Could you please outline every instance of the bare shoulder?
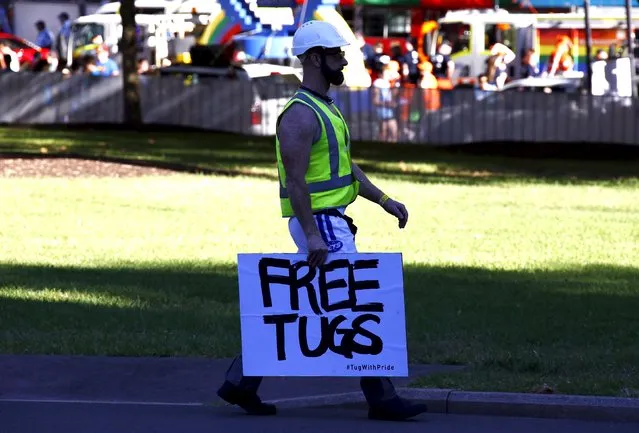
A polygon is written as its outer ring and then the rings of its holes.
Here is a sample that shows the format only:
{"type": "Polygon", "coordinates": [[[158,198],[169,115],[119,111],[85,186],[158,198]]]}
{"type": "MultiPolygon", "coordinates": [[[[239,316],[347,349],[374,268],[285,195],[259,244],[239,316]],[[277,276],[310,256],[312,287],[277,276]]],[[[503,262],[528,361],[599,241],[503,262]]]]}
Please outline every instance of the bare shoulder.
{"type": "Polygon", "coordinates": [[[293,103],[286,111],[283,115],[278,128],[278,137],[282,140],[288,138],[295,138],[297,140],[313,139],[319,127],[317,116],[313,109],[302,103],[293,103]]]}

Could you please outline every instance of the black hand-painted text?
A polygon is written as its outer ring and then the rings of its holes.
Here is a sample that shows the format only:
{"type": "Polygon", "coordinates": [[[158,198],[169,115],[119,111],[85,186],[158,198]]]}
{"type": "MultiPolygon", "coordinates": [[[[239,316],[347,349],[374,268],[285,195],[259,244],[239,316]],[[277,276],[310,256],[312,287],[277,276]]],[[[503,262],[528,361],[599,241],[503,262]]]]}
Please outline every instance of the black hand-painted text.
{"type": "Polygon", "coordinates": [[[296,326],[301,354],[306,357],[319,357],[330,351],[352,360],[354,353],[372,355],[381,353],[383,346],[383,340],[370,329],[375,324],[380,324],[381,320],[378,314],[385,310],[381,302],[358,303],[357,295],[358,291],[380,289],[379,281],[375,279],[367,280],[357,280],[354,272],[363,269],[377,269],[379,260],[356,260],[352,263],[347,259],[340,259],[329,262],[317,269],[309,267],[307,262],[292,263],[287,259],[264,258],[259,261],[259,272],[263,305],[266,309],[273,307],[272,292],[272,285],[282,285],[288,288],[291,311],[300,311],[300,292],[306,295],[309,305],[315,316],[301,316],[297,313],[265,315],[263,319],[265,324],[274,325],[276,337],[278,360],[286,360],[286,330],[296,326]],[[353,312],[362,313],[351,320],[350,326],[345,326],[348,319],[343,314],[329,318],[323,314],[339,310],[349,310],[353,312]],[[320,335],[319,341],[309,341],[309,320],[319,321],[320,335]],[[331,302],[329,292],[336,289],[347,289],[348,297],[337,302],[331,302]],[[346,271],[348,281],[343,278],[333,280],[329,274],[339,270],[346,271]],[[358,336],[368,339],[368,344],[362,343],[358,336]],[[269,269],[280,269],[279,273],[270,273],[269,269]],[[335,336],[343,336],[337,344],[335,336]],[[313,287],[316,279],[318,287],[313,287]]]}

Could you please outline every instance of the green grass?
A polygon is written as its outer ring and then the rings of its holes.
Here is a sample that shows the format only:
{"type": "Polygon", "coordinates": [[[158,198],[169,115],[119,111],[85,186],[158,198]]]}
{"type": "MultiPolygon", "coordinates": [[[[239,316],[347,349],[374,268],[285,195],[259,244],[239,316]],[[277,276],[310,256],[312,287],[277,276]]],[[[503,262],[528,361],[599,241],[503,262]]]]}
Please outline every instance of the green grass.
{"type": "MultiPolygon", "coordinates": [[[[466,364],[464,372],[422,378],[416,385],[465,389],[533,392],[544,385],[560,393],[639,396],[639,206],[636,162],[531,161],[514,159],[471,157],[419,147],[355,143],[355,157],[385,191],[407,204],[411,216],[404,231],[375,205],[359,199],[349,210],[360,230],[358,245],[362,251],[401,251],[404,256],[409,355],[412,362],[466,364]]],[[[294,252],[285,221],[279,217],[271,141],[210,134],[150,134],[0,129],[0,151],[69,152],[90,155],[99,154],[193,164],[238,176],[185,175],[128,179],[0,179],[0,352],[132,355],[184,355],[231,356],[240,350],[235,260],[238,252],[294,252]]]]}

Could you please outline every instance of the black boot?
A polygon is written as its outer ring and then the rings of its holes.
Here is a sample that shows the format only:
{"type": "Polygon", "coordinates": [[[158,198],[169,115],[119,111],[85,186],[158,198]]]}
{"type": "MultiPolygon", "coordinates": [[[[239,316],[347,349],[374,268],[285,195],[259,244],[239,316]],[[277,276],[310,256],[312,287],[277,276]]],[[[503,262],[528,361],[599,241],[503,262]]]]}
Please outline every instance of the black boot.
{"type": "Polygon", "coordinates": [[[261,415],[263,416],[276,414],[276,407],[271,404],[263,403],[257,394],[254,392],[243,390],[227,381],[226,380],[217,392],[217,395],[222,399],[230,404],[237,405],[246,411],[249,415],[261,415]]]}
{"type": "Polygon", "coordinates": [[[378,405],[370,406],[368,414],[369,419],[377,420],[400,421],[414,417],[427,411],[427,406],[424,404],[414,403],[408,400],[403,399],[399,397],[396,397],[390,400],[382,402],[378,405]]]}

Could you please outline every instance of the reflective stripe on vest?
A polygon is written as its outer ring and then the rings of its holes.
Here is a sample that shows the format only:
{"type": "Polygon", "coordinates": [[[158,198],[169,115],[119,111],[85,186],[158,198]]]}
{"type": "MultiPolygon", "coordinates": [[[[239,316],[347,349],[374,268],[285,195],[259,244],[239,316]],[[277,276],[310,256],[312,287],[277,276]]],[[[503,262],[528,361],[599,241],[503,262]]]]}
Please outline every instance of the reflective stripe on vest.
{"type": "MultiPolygon", "coordinates": [[[[316,193],[335,189],[345,187],[353,183],[354,179],[352,172],[344,176],[339,177],[339,170],[340,154],[339,143],[332,123],[325,112],[314,101],[301,91],[298,91],[293,99],[297,99],[308,104],[320,115],[325,127],[329,150],[330,172],[330,179],[325,181],[315,182],[307,184],[309,193],[316,193]]],[[[289,198],[286,188],[280,183],[280,198],[289,198]]],[[[344,121],[343,117],[339,114],[338,116],[344,121]]]]}

